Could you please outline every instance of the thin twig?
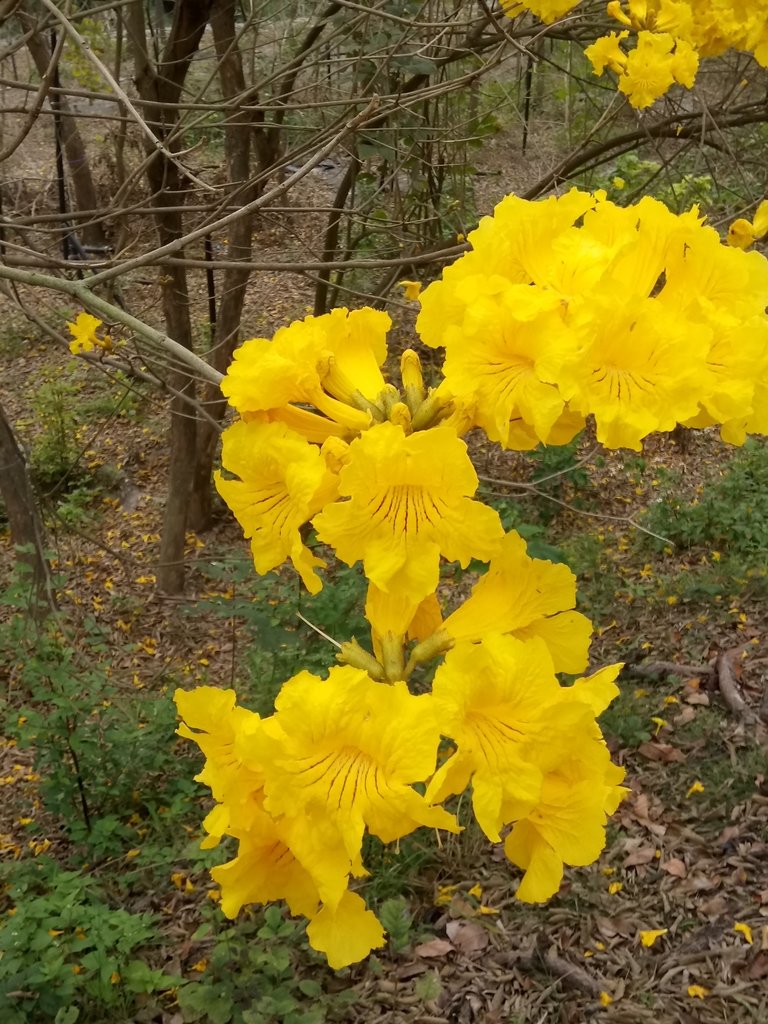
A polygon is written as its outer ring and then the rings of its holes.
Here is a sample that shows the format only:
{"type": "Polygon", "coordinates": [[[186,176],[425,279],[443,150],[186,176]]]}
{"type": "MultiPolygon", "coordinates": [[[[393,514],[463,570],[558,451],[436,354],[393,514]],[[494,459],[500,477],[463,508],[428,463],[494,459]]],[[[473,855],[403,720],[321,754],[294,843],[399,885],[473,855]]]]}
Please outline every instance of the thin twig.
{"type": "Polygon", "coordinates": [[[342,644],[331,637],[316,625],[309,620],[299,612],[296,612],[297,616],[302,622],[308,626],[320,636],[327,641],[334,645],[336,648],[341,649],[342,644]]]}

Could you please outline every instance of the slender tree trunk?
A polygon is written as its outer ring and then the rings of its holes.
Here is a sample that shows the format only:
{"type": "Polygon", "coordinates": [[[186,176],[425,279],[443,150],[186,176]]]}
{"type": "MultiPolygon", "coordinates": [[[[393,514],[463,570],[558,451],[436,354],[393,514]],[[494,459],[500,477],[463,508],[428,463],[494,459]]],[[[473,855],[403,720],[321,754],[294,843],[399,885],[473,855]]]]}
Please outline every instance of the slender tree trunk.
{"type": "MultiPolygon", "coordinates": [[[[170,104],[177,104],[192,59],[199,46],[209,16],[212,0],[179,0],[160,64],[155,67],[147,52],[143,4],[138,0],[130,8],[128,29],[135,60],[135,80],[139,94],[148,104],[145,108],[147,122],[158,138],[167,139],[177,122],[178,113],[170,104]]],[[[159,589],[170,594],[182,593],[184,585],[184,549],[196,448],[196,421],[184,399],[195,394],[195,381],[183,367],[170,365],[169,382],[177,393],[171,401],[170,458],[167,498],[161,538],[157,579],[159,589]]],[[[176,163],[148,146],[147,151],[154,154],[147,167],[160,245],[184,235],[184,218],[178,208],[183,202],[187,186],[176,163]]],[[[167,334],[190,351],[193,347],[186,268],[173,265],[161,269],[160,276],[163,310],[167,334]]]]}
{"type": "MultiPolygon", "coordinates": [[[[246,268],[230,268],[224,273],[210,362],[219,372],[225,372],[240,338],[240,327],[247,286],[251,272],[246,268]]],[[[236,0],[214,0],[211,18],[222,96],[226,101],[245,93],[245,81],[241,51],[237,45],[235,21],[236,0]]],[[[253,112],[235,109],[225,123],[225,142],[229,187],[243,206],[257,197],[260,186],[249,180],[252,134],[262,130],[256,125],[253,112]]],[[[190,503],[189,524],[192,529],[205,530],[211,526],[211,475],[219,434],[213,423],[201,419],[198,424],[195,470],[190,503]]],[[[235,222],[229,232],[228,259],[235,261],[251,261],[254,215],[247,215],[235,222]]],[[[227,405],[218,387],[206,385],[203,400],[208,412],[219,422],[223,419],[227,405]]]]}
{"type": "Polygon", "coordinates": [[[45,534],[26,464],[12,428],[0,404],[0,489],[9,522],[12,541],[18,550],[17,557],[18,565],[26,567],[31,577],[31,612],[35,618],[42,618],[55,608],[55,600],[49,565],[45,552],[45,534]]]}
{"type": "MultiPolygon", "coordinates": [[[[72,112],[66,96],[57,97],[61,129],[61,144],[72,188],[74,205],[77,210],[98,210],[101,206],[91,172],[88,155],[79,130],[76,117],[72,112]]],[[[38,73],[43,78],[51,62],[51,50],[48,40],[41,30],[28,37],[27,46],[38,73]]],[[[83,221],[78,224],[77,235],[82,244],[102,249],[106,244],[106,237],[101,223],[83,221]]],[[[28,11],[20,10],[17,14],[19,21],[25,30],[33,29],[37,20],[28,11]]]]}

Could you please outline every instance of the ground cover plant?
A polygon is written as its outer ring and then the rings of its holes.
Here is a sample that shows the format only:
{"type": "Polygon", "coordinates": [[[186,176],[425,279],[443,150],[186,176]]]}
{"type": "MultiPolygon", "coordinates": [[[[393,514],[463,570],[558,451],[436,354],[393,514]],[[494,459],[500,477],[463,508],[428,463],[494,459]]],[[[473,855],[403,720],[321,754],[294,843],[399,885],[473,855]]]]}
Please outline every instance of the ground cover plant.
{"type": "Polygon", "coordinates": [[[3,666],[1,1011],[12,1021],[307,1022],[341,1020],[754,1020],[766,1015],[765,704],[761,678],[765,565],[766,260],[759,6],[714,19],[711,3],[563,3],[326,5],[179,4],[171,21],[140,6],[81,13],[44,0],[6,30],[12,175],[38,141],[49,88],[60,189],[36,195],[4,179],[1,275],[7,379],[0,419],[8,539],[0,648],[3,666]]]}

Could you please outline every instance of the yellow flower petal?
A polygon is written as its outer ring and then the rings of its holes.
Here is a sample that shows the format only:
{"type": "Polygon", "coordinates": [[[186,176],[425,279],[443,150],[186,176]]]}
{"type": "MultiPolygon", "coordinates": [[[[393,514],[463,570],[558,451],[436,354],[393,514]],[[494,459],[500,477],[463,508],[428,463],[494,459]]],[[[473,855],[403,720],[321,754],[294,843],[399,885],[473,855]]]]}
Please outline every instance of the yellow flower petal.
{"type": "Polygon", "coordinates": [[[335,908],[324,907],[313,917],[307,928],[307,936],[312,947],[326,955],[330,968],[337,970],[364,959],[373,949],[383,947],[385,940],[383,928],[373,912],[367,909],[362,898],[355,893],[347,892],[335,908]]]}
{"type": "Polygon", "coordinates": [[[664,928],[662,929],[658,929],[644,930],[640,931],[639,935],[643,946],[648,948],[652,947],[659,938],[668,933],[668,929],[664,928]]]}

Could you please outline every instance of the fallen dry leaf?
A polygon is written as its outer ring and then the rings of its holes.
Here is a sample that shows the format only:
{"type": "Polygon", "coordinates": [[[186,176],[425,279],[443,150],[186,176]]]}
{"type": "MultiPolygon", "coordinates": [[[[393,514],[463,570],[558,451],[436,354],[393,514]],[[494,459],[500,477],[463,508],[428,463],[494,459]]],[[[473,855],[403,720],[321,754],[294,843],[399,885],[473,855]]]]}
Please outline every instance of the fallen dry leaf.
{"type": "Polygon", "coordinates": [[[759,980],[768,977],[768,952],[760,952],[755,958],[748,969],[745,975],[751,980],[759,980]]]}
{"type": "Polygon", "coordinates": [[[469,921],[455,920],[448,923],[446,927],[446,933],[457,951],[469,956],[486,948],[489,943],[489,937],[487,931],[478,924],[469,921]]]}
{"type": "Polygon", "coordinates": [[[654,742],[642,742],[637,749],[639,754],[650,760],[665,763],[684,762],[687,756],[679,749],[669,744],[654,742]]]}
{"type": "Polygon", "coordinates": [[[687,868],[683,861],[678,858],[670,858],[665,860],[661,866],[665,872],[675,877],[683,879],[687,877],[687,868]]]}
{"type": "Polygon", "coordinates": [[[623,863],[624,868],[634,866],[647,865],[656,859],[656,848],[652,846],[645,846],[639,848],[628,854],[623,863]]]}
{"type": "Polygon", "coordinates": [[[425,958],[444,957],[449,953],[455,951],[456,947],[450,942],[444,939],[439,938],[435,938],[414,947],[414,953],[418,956],[425,958]]]}

